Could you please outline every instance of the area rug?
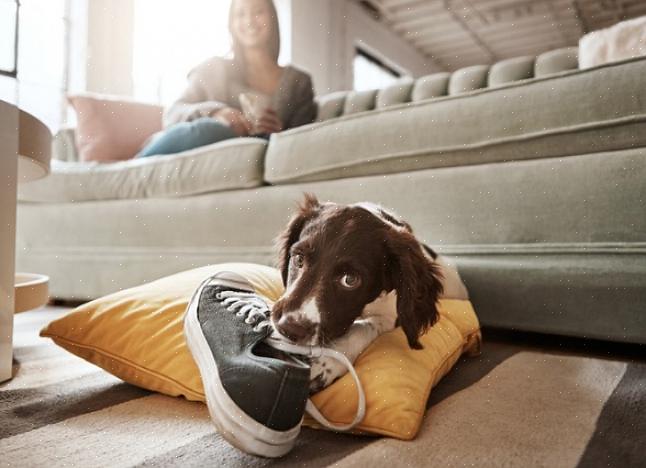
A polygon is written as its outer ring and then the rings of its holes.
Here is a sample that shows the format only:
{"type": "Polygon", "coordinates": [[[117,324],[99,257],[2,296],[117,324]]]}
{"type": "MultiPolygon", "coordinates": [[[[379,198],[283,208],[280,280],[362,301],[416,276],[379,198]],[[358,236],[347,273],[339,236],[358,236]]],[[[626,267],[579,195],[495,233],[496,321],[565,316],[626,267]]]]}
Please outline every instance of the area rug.
{"type": "Polygon", "coordinates": [[[39,337],[38,330],[48,321],[60,315],[65,310],[50,308],[15,316],[14,380],[0,385],[0,466],[45,466],[124,467],[145,466],[227,466],[387,467],[464,466],[573,467],[644,466],[646,439],[646,361],[637,356],[595,350],[513,341],[485,336],[482,356],[462,359],[432,392],[423,428],[415,440],[406,442],[383,438],[371,438],[304,429],[293,452],[279,461],[252,457],[230,446],[216,433],[203,404],[151,393],[124,383],[39,337]]]}

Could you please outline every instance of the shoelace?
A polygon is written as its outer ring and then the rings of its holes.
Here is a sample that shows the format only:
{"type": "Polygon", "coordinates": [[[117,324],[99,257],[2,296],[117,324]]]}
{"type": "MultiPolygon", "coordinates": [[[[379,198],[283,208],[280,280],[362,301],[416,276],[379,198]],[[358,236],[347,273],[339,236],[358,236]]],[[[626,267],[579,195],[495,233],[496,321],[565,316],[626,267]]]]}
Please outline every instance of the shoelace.
{"type": "MultiPolygon", "coordinates": [[[[349,359],[342,353],[333,349],[319,346],[303,346],[290,343],[274,337],[268,337],[265,341],[268,345],[278,350],[291,354],[305,356],[309,358],[330,357],[343,363],[353,377],[358,393],[358,402],[356,416],[350,424],[333,424],[324,417],[309,398],[306,404],[306,410],[319,424],[336,431],[348,431],[361,422],[365,415],[365,394],[357,373],[349,359]]],[[[256,294],[251,292],[229,291],[221,291],[215,296],[227,306],[227,310],[235,313],[237,317],[244,318],[245,324],[253,325],[253,330],[258,332],[265,328],[270,328],[269,309],[266,303],[256,294]]]]}
{"type": "Polygon", "coordinates": [[[349,431],[362,421],[365,415],[365,394],[359,378],[353,365],[347,357],[342,353],[333,349],[317,346],[302,346],[287,342],[273,337],[268,337],[265,342],[276,349],[292,354],[306,356],[310,358],[316,358],[324,356],[330,357],[343,363],[354,379],[358,394],[357,412],[352,422],[348,424],[333,424],[323,416],[313,402],[309,398],[306,404],[306,411],[320,424],[330,429],[337,431],[349,431]]]}
{"type": "Polygon", "coordinates": [[[267,305],[257,294],[249,292],[233,291],[222,291],[216,294],[216,298],[220,300],[227,306],[227,310],[235,313],[237,317],[245,317],[244,322],[250,325],[254,325],[253,330],[258,332],[265,328],[272,327],[268,317],[269,309],[267,305]]]}

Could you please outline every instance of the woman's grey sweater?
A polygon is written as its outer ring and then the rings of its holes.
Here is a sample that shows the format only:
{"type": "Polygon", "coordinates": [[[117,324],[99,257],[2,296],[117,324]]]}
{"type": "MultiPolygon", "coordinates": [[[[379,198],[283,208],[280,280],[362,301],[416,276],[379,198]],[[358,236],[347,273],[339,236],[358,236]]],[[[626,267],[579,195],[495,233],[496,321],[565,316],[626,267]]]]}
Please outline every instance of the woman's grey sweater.
{"type": "MultiPolygon", "coordinates": [[[[238,98],[241,93],[258,93],[247,85],[239,68],[233,60],[217,57],[213,57],[194,68],[188,75],[188,86],[178,100],[164,112],[164,127],[180,122],[187,121],[210,115],[216,110],[225,107],[242,108],[238,98]]],[[[287,66],[284,70],[277,90],[271,97],[272,107],[282,121],[285,129],[311,123],[316,117],[317,108],[314,99],[312,81],[308,74],[292,66],[287,66]]]]}

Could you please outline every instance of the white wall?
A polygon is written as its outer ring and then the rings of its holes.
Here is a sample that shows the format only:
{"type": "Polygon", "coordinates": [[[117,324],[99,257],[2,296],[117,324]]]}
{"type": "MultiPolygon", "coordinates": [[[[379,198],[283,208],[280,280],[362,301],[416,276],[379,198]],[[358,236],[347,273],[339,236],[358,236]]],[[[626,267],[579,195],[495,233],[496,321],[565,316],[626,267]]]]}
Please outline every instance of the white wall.
{"type": "Polygon", "coordinates": [[[359,44],[398,70],[415,77],[443,70],[442,68],[380,23],[371,18],[361,7],[349,0],[281,0],[278,6],[285,9],[288,3],[291,10],[290,23],[280,25],[291,29],[291,62],[305,69],[312,74],[317,94],[322,94],[334,91],[352,89],[353,79],[352,67],[355,49],[359,44]]]}
{"type": "MultiPolygon", "coordinates": [[[[16,102],[45,122],[53,132],[70,121],[71,113],[66,112],[64,96],[66,92],[87,91],[128,96],[133,96],[134,8],[136,0],[23,0],[21,10],[20,46],[23,51],[18,66],[18,85],[12,78],[0,77],[0,97],[16,102]]],[[[417,77],[440,69],[427,58],[382,25],[376,22],[351,0],[275,0],[281,24],[281,63],[292,63],[305,69],[313,75],[316,92],[322,94],[333,91],[351,89],[353,84],[352,65],[355,47],[361,45],[395,67],[417,77]]]]}
{"type": "Polygon", "coordinates": [[[86,86],[88,91],[111,94],[130,96],[133,92],[132,64],[133,60],[133,49],[134,0],[88,0],[88,20],[86,86]]]}
{"type": "Polygon", "coordinates": [[[289,24],[281,24],[282,28],[291,27],[291,51],[290,62],[304,69],[312,74],[316,91],[320,94],[346,88],[342,75],[343,61],[334,55],[343,51],[343,36],[345,32],[342,24],[343,10],[345,6],[345,0],[291,0],[291,16],[289,24]],[[334,4],[340,7],[339,11],[334,11],[334,4]]]}
{"type": "MultiPolygon", "coordinates": [[[[444,70],[430,58],[424,55],[411,45],[385,26],[372,18],[355,3],[351,3],[347,5],[346,18],[346,38],[345,42],[346,52],[346,62],[351,63],[356,46],[359,45],[376,54],[396,69],[400,70],[413,77],[417,77],[444,70]]],[[[347,83],[352,83],[352,74],[348,73],[345,78],[347,83]]],[[[351,72],[351,66],[346,69],[351,72]]]]}
{"type": "MultiPolygon", "coordinates": [[[[419,76],[442,69],[383,25],[375,21],[351,0],[274,0],[277,8],[281,25],[281,63],[292,63],[305,69],[313,75],[315,87],[318,94],[339,90],[351,89],[353,84],[352,65],[355,47],[360,44],[377,55],[388,63],[412,76],[419,76]]],[[[134,93],[132,77],[134,5],[135,0],[74,0],[88,2],[88,14],[86,87],[89,91],[130,96],[134,93]]]]}
{"type": "Polygon", "coordinates": [[[17,79],[4,78],[1,88],[9,90],[12,81],[15,91],[15,103],[25,110],[35,115],[50,128],[56,130],[61,123],[65,72],[64,48],[66,0],[22,0],[19,12],[19,26],[17,79]]]}
{"type": "Polygon", "coordinates": [[[279,63],[282,65],[290,63],[292,54],[292,29],[291,25],[292,11],[292,0],[274,0],[278,16],[280,28],[281,48],[279,58],[279,63]]]}
{"type": "Polygon", "coordinates": [[[66,79],[66,87],[68,92],[79,92],[87,90],[88,61],[87,63],[88,45],[88,28],[89,2],[94,0],[68,0],[70,3],[68,9],[68,13],[70,25],[66,42],[69,46],[67,59],[68,65],[68,71],[66,79]]]}
{"type": "Polygon", "coordinates": [[[68,121],[64,94],[69,90],[85,90],[85,78],[86,56],[85,52],[87,19],[87,0],[22,0],[20,10],[20,20],[18,50],[17,78],[0,77],[0,99],[13,103],[39,118],[54,132],[68,121]],[[66,44],[71,44],[69,50],[66,44]]]}
{"type": "Polygon", "coordinates": [[[17,86],[17,82],[14,78],[0,75],[0,100],[16,105],[18,102],[17,86]]]}
{"type": "Polygon", "coordinates": [[[175,101],[186,87],[188,72],[205,60],[215,55],[227,55],[230,51],[228,24],[228,14],[230,0],[154,0],[135,0],[133,47],[133,97],[137,100],[168,105],[175,101]]]}

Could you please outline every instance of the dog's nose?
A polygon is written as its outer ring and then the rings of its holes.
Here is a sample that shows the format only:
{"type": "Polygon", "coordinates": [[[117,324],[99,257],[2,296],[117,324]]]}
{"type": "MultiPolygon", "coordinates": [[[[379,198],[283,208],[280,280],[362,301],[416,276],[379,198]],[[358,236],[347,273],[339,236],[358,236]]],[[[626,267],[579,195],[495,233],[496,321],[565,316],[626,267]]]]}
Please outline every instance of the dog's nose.
{"type": "Polygon", "coordinates": [[[314,324],[308,321],[299,321],[287,315],[283,315],[276,325],[278,331],[289,339],[294,342],[300,342],[310,337],[314,334],[314,324]]]}

